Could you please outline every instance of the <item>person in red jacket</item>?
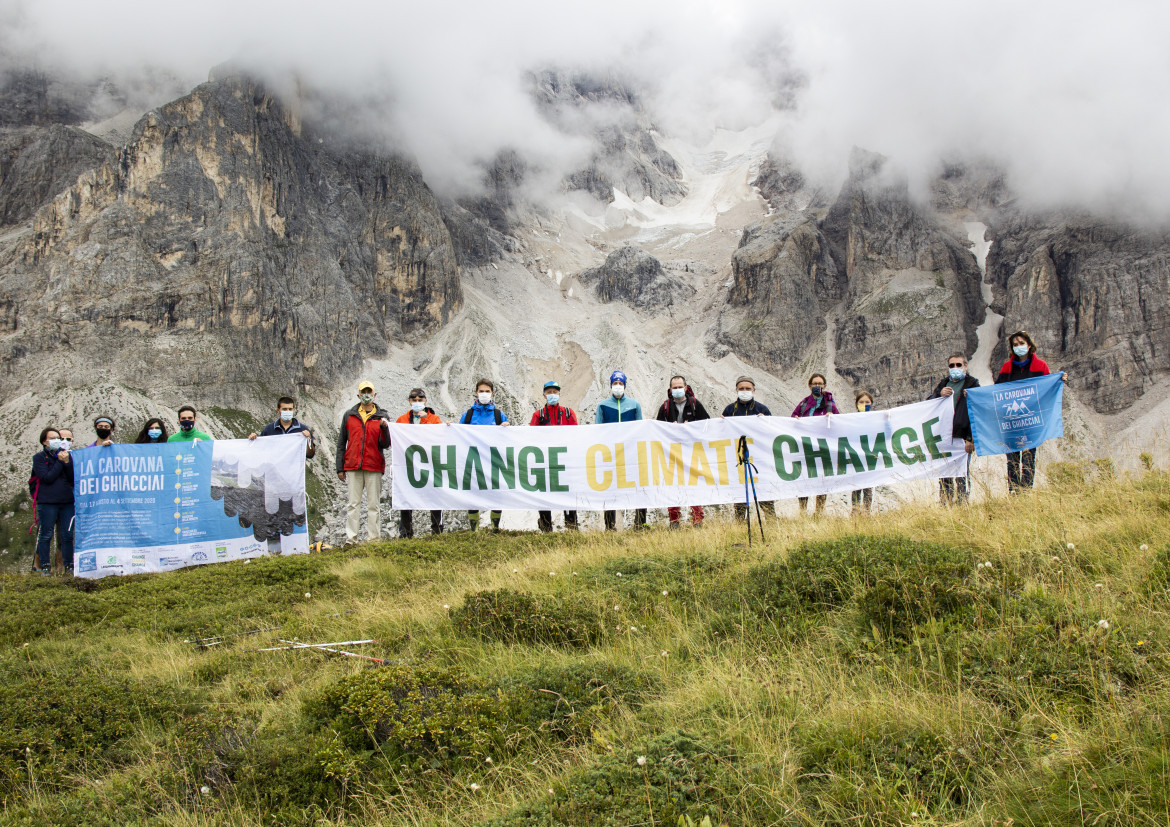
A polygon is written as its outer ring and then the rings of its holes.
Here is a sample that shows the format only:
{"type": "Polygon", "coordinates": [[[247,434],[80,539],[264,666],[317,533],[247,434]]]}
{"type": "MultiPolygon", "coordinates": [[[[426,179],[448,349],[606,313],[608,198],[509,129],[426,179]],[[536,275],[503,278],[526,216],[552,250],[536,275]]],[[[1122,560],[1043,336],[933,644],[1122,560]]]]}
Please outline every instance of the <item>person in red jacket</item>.
{"type": "MultiPolygon", "coordinates": [[[[1009,345],[1012,355],[1004,363],[995,381],[996,384],[1036,378],[1050,374],[1049,366],[1037,356],[1035,344],[1027,332],[1020,330],[1009,336],[1009,345]]],[[[1014,494],[1023,488],[1031,488],[1034,482],[1036,448],[1007,454],[1007,472],[1009,493],[1014,494]]],[[[1067,382],[1067,373],[1062,379],[1067,382]]]]}
{"type": "Polygon", "coordinates": [[[384,452],[390,445],[388,413],[375,403],[376,392],[372,382],[362,380],[358,387],[359,403],[345,413],[342,419],[336,450],[336,469],[340,480],[348,483],[346,535],[350,542],[355,541],[358,533],[362,493],[366,493],[367,509],[367,532],[369,541],[380,538],[380,497],[382,478],[385,468],[384,452]]]}
{"type": "MultiPolygon", "coordinates": [[[[421,388],[414,388],[409,393],[410,410],[398,417],[395,423],[402,424],[442,424],[442,419],[427,404],[426,392],[421,388]]],[[[399,538],[413,538],[413,510],[401,510],[399,524],[399,538]]],[[[441,534],[443,529],[442,517],[443,513],[441,509],[430,510],[432,533],[436,535],[441,534]]]]}
{"type": "MultiPolygon", "coordinates": [[[[543,390],[546,404],[534,413],[530,421],[530,426],[558,426],[567,425],[576,426],[578,422],[574,411],[570,408],[560,405],[560,385],[555,379],[545,383],[543,390]]],[[[538,511],[538,526],[541,531],[547,533],[552,531],[552,511],[538,511]]],[[[564,511],[565,530],[579,530],[576,510],[564,511]]]]}

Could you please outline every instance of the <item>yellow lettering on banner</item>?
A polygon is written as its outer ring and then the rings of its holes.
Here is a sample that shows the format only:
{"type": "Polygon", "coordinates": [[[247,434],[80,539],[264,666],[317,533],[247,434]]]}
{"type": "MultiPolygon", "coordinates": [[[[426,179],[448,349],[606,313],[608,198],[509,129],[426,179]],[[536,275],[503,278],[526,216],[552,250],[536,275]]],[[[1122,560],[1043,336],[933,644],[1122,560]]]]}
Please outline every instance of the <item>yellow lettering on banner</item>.
{"type": "Polygon", "coordinates": [[[714,475],[710,467],[705,451],[701,442],[693,443],[688,484],[693,486],[698,484],[698,478],[703,478],[711,487],[716,484],[714,475]]]}
{"type": "Polygon", "coordinates": [[[637,444],[638,468],[639,471],[638,475],[639,485],[646,488],[649,484],[649,465],[647,455],[647,442],[640,440],[637,444]]]}
{"type": "Polygon", "coordinates": [[[710,448],[716,451],[716,458],[719,481],[720,485],[729,485],[729,476],[727,456],[727,451],[733,444],[733,440],[727,440],[717,440],[709,443],[710,448]]]}
{"type": "Polygon", "coordinates": [[[611,485],[613,475],[609,470],[605,470],[599,480],[597,474],[597,464],[599,455],[601,462],[608,463],[612,461],[612,456],[608,446],[597,444],[589,447],[586,452],[586,468],[588,485],[595,491],[606,491],[611,485]]]}
{"type": "Polygon", "coordinates": [[[616,474],[616,487],[619,489],[635,487],[635,481],[626,479],[625,451],[625,447],[624,443],[618,443],[614,447],[616,474]]]}
{"type": "Polygon", "coordinates": [[[654,485],[684,485],[684,468],[681,443],[670,443],[669,454],[668,458],[662,442],[650,442],[651,461],[654,485]],[[674,481],[677,473],[677,482],[674,481]]]}

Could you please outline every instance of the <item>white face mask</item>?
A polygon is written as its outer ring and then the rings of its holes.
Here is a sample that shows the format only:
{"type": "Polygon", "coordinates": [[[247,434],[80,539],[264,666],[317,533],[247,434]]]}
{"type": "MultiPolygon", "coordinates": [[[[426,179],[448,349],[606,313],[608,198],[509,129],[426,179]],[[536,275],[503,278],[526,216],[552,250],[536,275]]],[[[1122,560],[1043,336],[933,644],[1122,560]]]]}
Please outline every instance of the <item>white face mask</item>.
{"type": "Polygon", "coordinates": [[[62,439],[56,438],[50,438],[48,441],[48,447],[51,452],[56,452],[61,450],[62,439]]]}
{"type": "Polygon", "coordinates": [[[485,406],[491,403],[492,399],[492,393],[488,392],[477,392],[477,399],[480,404],[485,406]]]}
{"type": "Polygon", "coordinates": [[[545,396],[547,405],[557,406],[559,402],[559,395],[555,394],[549,394],[545,396]]]}
{"type": "Polygon", "coordinates": [[[72,440],[68,438],[61,438],[61,449],[66,451],[71,450],[72,440]]]}
{"type": "Polygon", "coordinates": [[[625,386],[619,383],[614,383],[616,384],[611,385],[611,392],[614,397],[619,399],[624,396],[625,386]]]}
{"type": "Polygon", "coordinates": [[[752,401],[754,395],[752,391],[748,390],[739,390],[737,394],[739,401],[746,403],[752,401]]]}
{"type": "Polygon", "coordinates": [[[671,388],[670,393],[672,398],[676,400],[680,400],[685,398],[686,393],[684,388],[671,388]]]}
{"type": "Polygon", "coordinates": [[[1014,354],[1021,359],[1028,355],[1029,349],[1027,345],[1017,345],[1012,348],[1014,354]]]}
{"type": "Polygon", "coordinates": [[[411,403],[411,408],[412,412],[416,414],[420,414],[424,412],[426,405],[426,403],[422,401],[416,401],[411,403]]]}
{"type": "Polygon", "coordinates": [[[280,413],[280,419],[284,422],[290,422],[293,420],[295,411],[291,411],[281,410],[280,413]]]}

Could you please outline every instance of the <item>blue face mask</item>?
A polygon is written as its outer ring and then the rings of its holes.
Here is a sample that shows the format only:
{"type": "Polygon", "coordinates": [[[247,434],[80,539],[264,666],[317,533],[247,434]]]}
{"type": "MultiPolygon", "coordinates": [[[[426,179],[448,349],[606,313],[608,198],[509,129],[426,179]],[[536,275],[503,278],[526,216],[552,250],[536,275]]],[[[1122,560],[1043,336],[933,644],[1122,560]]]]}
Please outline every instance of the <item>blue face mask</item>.
{"type": "Polygon", "coordinates": [[[966,374],[966,370],[962,368],[949,368],[949,376],[952,381],[958,381],[963,379],[966,374]]]}
{"type": "Polygon", "coordinates": [[[1028,355],[1029,349],[1027,345],[1018,345],[1011,348],[1016,357],[1022,360],[1024,358],[1028,355]]]}
{"type": "Polygon", "coordinates": [[[684,388],[672,388],[670,392],[673,399],[678,400],[685,398],[686,393],[684,388]]]}
{"type": "Polygon", "coordinates": [[[147,431],[148,435],[151,439],[157,439],[161,437],[162,433],[161,429],[157,428],[152,428],[147,431]]]}
{"type": "Polygon", "coordinates": [[[294,411],[280,411],[279,415],[281,420],[284,422],[291,422],[294,417],[294,411]]]}
{"type": "Polygon", "coordinates": [[[559,402],[559,394],[549,394],[545,396],[547,405],[557,406],[559,402]]]}

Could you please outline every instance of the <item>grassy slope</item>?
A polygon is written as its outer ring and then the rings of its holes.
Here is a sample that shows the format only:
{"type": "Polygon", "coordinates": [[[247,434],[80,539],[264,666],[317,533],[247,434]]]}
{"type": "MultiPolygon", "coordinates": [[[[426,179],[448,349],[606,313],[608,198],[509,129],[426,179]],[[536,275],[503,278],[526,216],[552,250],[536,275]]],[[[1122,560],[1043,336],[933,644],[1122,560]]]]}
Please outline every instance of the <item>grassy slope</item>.
{"type": "Polygon", "coordinates": [[[1152,471],[1138,480],[1098,479],[959,510],[920,506],[870,518],[772,521],[766,545],[746,549],[743,529],[713,525],[699,531],[573,536],[463,534],[361,547],[348,552],[214,566],[167,575],[81,582],[0,576],[0,824],[676,824],[680,814],[741,824],[1170,824],[1167,673],[1170,668],[1170,476],[1152,471]],[[312,651],[256,653],[293,637],[316,641],[377,638],[359,652],[391,660],[389,667],[312,651]],[[203,650],[187,642],[195,636],[268,629],[203,650]]]}

